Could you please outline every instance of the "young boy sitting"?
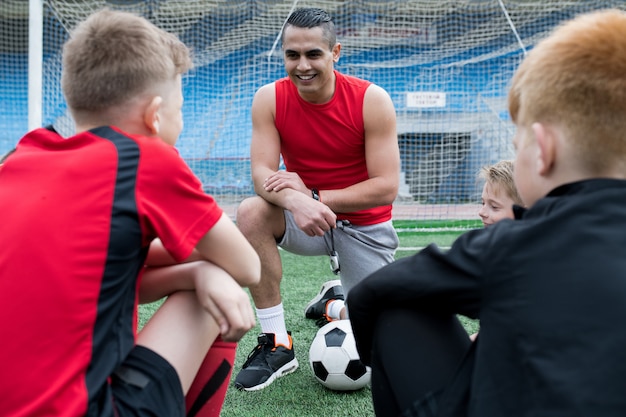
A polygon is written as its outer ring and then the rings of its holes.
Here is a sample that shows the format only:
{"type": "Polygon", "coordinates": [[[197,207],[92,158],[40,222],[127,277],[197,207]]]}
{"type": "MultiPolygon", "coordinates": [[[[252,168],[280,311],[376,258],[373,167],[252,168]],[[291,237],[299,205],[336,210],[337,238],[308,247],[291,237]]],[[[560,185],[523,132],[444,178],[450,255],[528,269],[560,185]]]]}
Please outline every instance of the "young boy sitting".
{"type": "Polygon", "coordinates": [[[185,416],[185,394],[194,391],[194,399],[187,406],[190,415],[219,415],[215,408],[205,414],[204,404],[219,390],[218,409],[224,398],[219,384],[231,370],[222,344],[237,341],[256,323],[247,293],[240,287],[256,284],[260,278],[259,258],[231,220],[220,209],[173,147],[182,128],[182,104],[181,75],[191,67],[190,51],[175,37],[133,14],[101,10],[79,24],[64,47],[62,85],[78,134],[67,139],[48,129],[37,129],[24,136],[0,168],[0,214],[3,223],[0,241],[0,311],[2,334],[0,356],[4,359],[0,406],[3,415],[98,416],[185,416]],[[148,301],[168,295],[166,301],[136,336],[137,301],[148,301]],[[217,364],[211,357],[220,354],[217,364]]]}
{"type": "MultiPolygon", "coordinates": [[[[514,214],[513,207],[515,205],[523,207],[524,205],[518,192],[514,182],[513,171],[513,161],[509,160],[502,160],[494,164],[484,166],[479,170],[478,178],[484,181],[481,199],[482,204],[478,214],[483,223],[484,227],[490,226],[504,219],[514,219],[514,214]]],[[[473,342],[476,338],[478,333],[474,333],[469,337],[473,342]]]]}
{"type": "Polygon", "coordinates": [[[361,360],[372,366],[372,394],[377,416],[626,416],[626,278],[626,209],[626,12],[611,9],[582,15],[563,25],[532,49],[516,71],[509,94],[509,110],[517,129],[513,141],[516,151],[514,176],[516,187],[529,209],[516,211],[516,221],[506,221],[462,234],[445,254],[433,246],[378,270],[353,288],[347,303],[361,360]],[[471,343],[455,315],[481,319],[481,331],[475,343],[471,343]]]}
{"type": "Polygon", "coordinates": [[[524,206],[513,179],[513,161],[509,160],[503,160],[491,165],[482,167],[478,176],[484,182],[481,199],[482,204],[478,214],[482,221],[484,226],[486,227],[506,218],[514,218],[513,205],[524,206]]]}

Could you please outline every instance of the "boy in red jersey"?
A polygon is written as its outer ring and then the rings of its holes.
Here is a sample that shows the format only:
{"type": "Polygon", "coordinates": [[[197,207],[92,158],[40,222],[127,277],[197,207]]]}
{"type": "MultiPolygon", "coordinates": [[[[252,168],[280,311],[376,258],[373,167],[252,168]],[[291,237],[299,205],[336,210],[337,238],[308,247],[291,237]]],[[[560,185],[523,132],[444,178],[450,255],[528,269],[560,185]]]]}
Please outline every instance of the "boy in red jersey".
{"type": "Polygon", "coordinates": [[[286,250],[302,255],[330,255],[332,269],[342,279],[327,282],[305,309],[306,318],[340,319],[345,317],[344,298],[355,284],[370,273],[393,261],[398,239],[391,222],[391,209],[398,192],[400,163],[395,123],[395,109],[389,95],[380,87],[367,81],[339,73],[333,66],[340,58],[341,44],[337,42],[334,23],[325,11],[317,8],[296,9],[287,19],[282,35],[282,46],[287,77],[261,87],[256,93],[252,105],[251,167],[256,196],[242,201],[237,212],[237,225],[260,255],[262,266],[261,283],[250,288],[262,331],[258,345],[235,379],[235,387],[245,390],[260,390],[279,377],[294,371],[298,366],[291,338],[286,328],[280,290],[282,267],[277,245],[286,250]],[[281,155],[287,170],[278,170],[281,155]]]}
{"type": "Polygon", "coordinates": [[[231,365],[217,366],[210,359],[216,339],[219,354],[225,343],[238,341],[255,323],[253,310],[243,286],[258,283],[261,265],[253,248],[212,198],[202,191],[201,185],[173,146],[182,128],[182,102],[181,75],[191,67],[189,51],[177,38],[133,14],[101,10],[79,24],[64,47],[62,85],[78,134],[66,139],[49,129],[36,129],[22,138],[0,169],[0,214],[4,221],[0,237],[0,317],[4,343],[0,344],[4,378],[0,379],[0,410],[7,416],[51,415],[58,416],[185,416],[185,394],[194,391],[194,399],[187,405],[190,415],[219,415],[219,410],[206,411],[202,406],[219,388],[231,365]],[[136,303],[168,295],[166,301],[136,336],[136,303]]]}
{"type": "Polygon", "coordinates": [[[626,330],[622,324],[626,313],[626,233],[626,116],[626,11],[607,10],[581,15],[560,26],[530,51],[513,76],[507,104],[516,129],[513,143],[516,149],[514,181],[527,209],[515,209],[515,220],[503,219],[494,225],[462,234],[445,254],[434,245],[379,270],[354,287],[348,302],[355,338],[362,360],[372,366],[372,393],[376,416],[476,416],[573,416],[618,417],[626,415],[626,330]],[[456,314],[480,319],[481,331],[473,344],[456,318],[456,314]]]}

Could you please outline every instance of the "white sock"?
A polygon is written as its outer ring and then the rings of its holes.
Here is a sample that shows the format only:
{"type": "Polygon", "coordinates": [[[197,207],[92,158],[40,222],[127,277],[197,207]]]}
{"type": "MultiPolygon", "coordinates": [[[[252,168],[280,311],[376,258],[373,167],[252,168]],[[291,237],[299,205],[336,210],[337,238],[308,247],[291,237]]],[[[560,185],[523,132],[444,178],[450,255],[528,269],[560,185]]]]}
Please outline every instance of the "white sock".
{"type": "Polygon", "coordinates": [[[271,333],[275,334],[275,343],[276,345],[280,344],[289,347],[290,343],[287,332],[285,322],[283,305],[281,302],[280,304],[272,307],[260,309],[256,308],[257,316],[263,333],[271,333]]]}
{"type": "Polygon", "coordinates": [[[327,310],[326,314],[332,319],[336,320],[341,319],[340,314],[345,305],[345,304],[344,300],[334,300],[327,304],[327,310]]]}

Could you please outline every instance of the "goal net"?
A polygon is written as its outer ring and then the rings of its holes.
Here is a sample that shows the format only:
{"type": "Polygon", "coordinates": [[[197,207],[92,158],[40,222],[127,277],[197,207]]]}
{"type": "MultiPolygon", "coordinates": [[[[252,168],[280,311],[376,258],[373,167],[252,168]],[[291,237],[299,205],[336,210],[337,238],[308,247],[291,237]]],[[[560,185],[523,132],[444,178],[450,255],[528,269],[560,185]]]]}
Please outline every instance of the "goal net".
{"type": "MultiPolygon", "coordinates": [[[[523,56],[556,25],[583,12],[610,7],[625,8],[623,0],[347,0],[343,1],[253,0],[43,0],[42,125],[53,124],[62,134],[72,134],[73,126],[60,88],[61,48],[70,30],[90,13],[105,6],[139,13],[168,31],[174,32],[194,50],[196,67],[184,78],[184,130],[176,146],[209,192],[226,208],[253,194],[250,172],[251,103],[255,91],[262,85],[284,76],[280,40],[281,25],[295,7],[314,6],[326,9],[335,19],[342,54],[336,68],[345,73],[367,79],[389,91],[397,112],[397,129],[402,163],[401,188],[393,213],[396,219],[438,220],[452,224],[454,220],[476,219],[482,186],[475,180],[480,167],[513,156],[511,141],[514,131],[505,106],[508,82],[523,56]]],[[[0,154],[10,150],[28,129],[28,39],[29,13],[28,0],[3,0],[0,5],[0,154]]]]}

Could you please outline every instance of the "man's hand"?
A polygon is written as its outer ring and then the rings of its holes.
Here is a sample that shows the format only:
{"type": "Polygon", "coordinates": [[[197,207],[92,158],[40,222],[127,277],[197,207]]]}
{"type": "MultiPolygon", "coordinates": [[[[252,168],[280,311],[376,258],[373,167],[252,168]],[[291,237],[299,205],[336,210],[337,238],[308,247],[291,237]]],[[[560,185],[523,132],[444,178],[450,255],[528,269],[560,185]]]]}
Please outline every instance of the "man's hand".
{"type": "Polygon", "coordinates": [[[309,196],[299,200],[290,206],[290,210],[294,218],[296,225],[305,233],[310,236],[322,236],[332,228],[336,228],[336,214],[327,206],[321,202],[315,200],[309,196]]]}
{"type": "Polygon", "coordinates": [[[303,182],[298,174],[294,172],[282,171],[275,172],[265,179],[263,186],[266,191],[271,192],[277,192],[283,189],[288,188],[310,195],[310,191],[303,182]]]}
{"type": "Polygon", "coordinates": [[[336,214],[327,206],[321,202],[312,198],[311,190],[307,188],[297,173],[285,171],[277,171],[270,175],[264,182],[263,187],[268,192],[278,192],[286,189],[290,189],[301,192],[288,198],[290,202],[285,208],[292,212],[295,221],[298,227],[305,233],[310,236],[323,236],[325,232],[336,227],[336,214]]]}

